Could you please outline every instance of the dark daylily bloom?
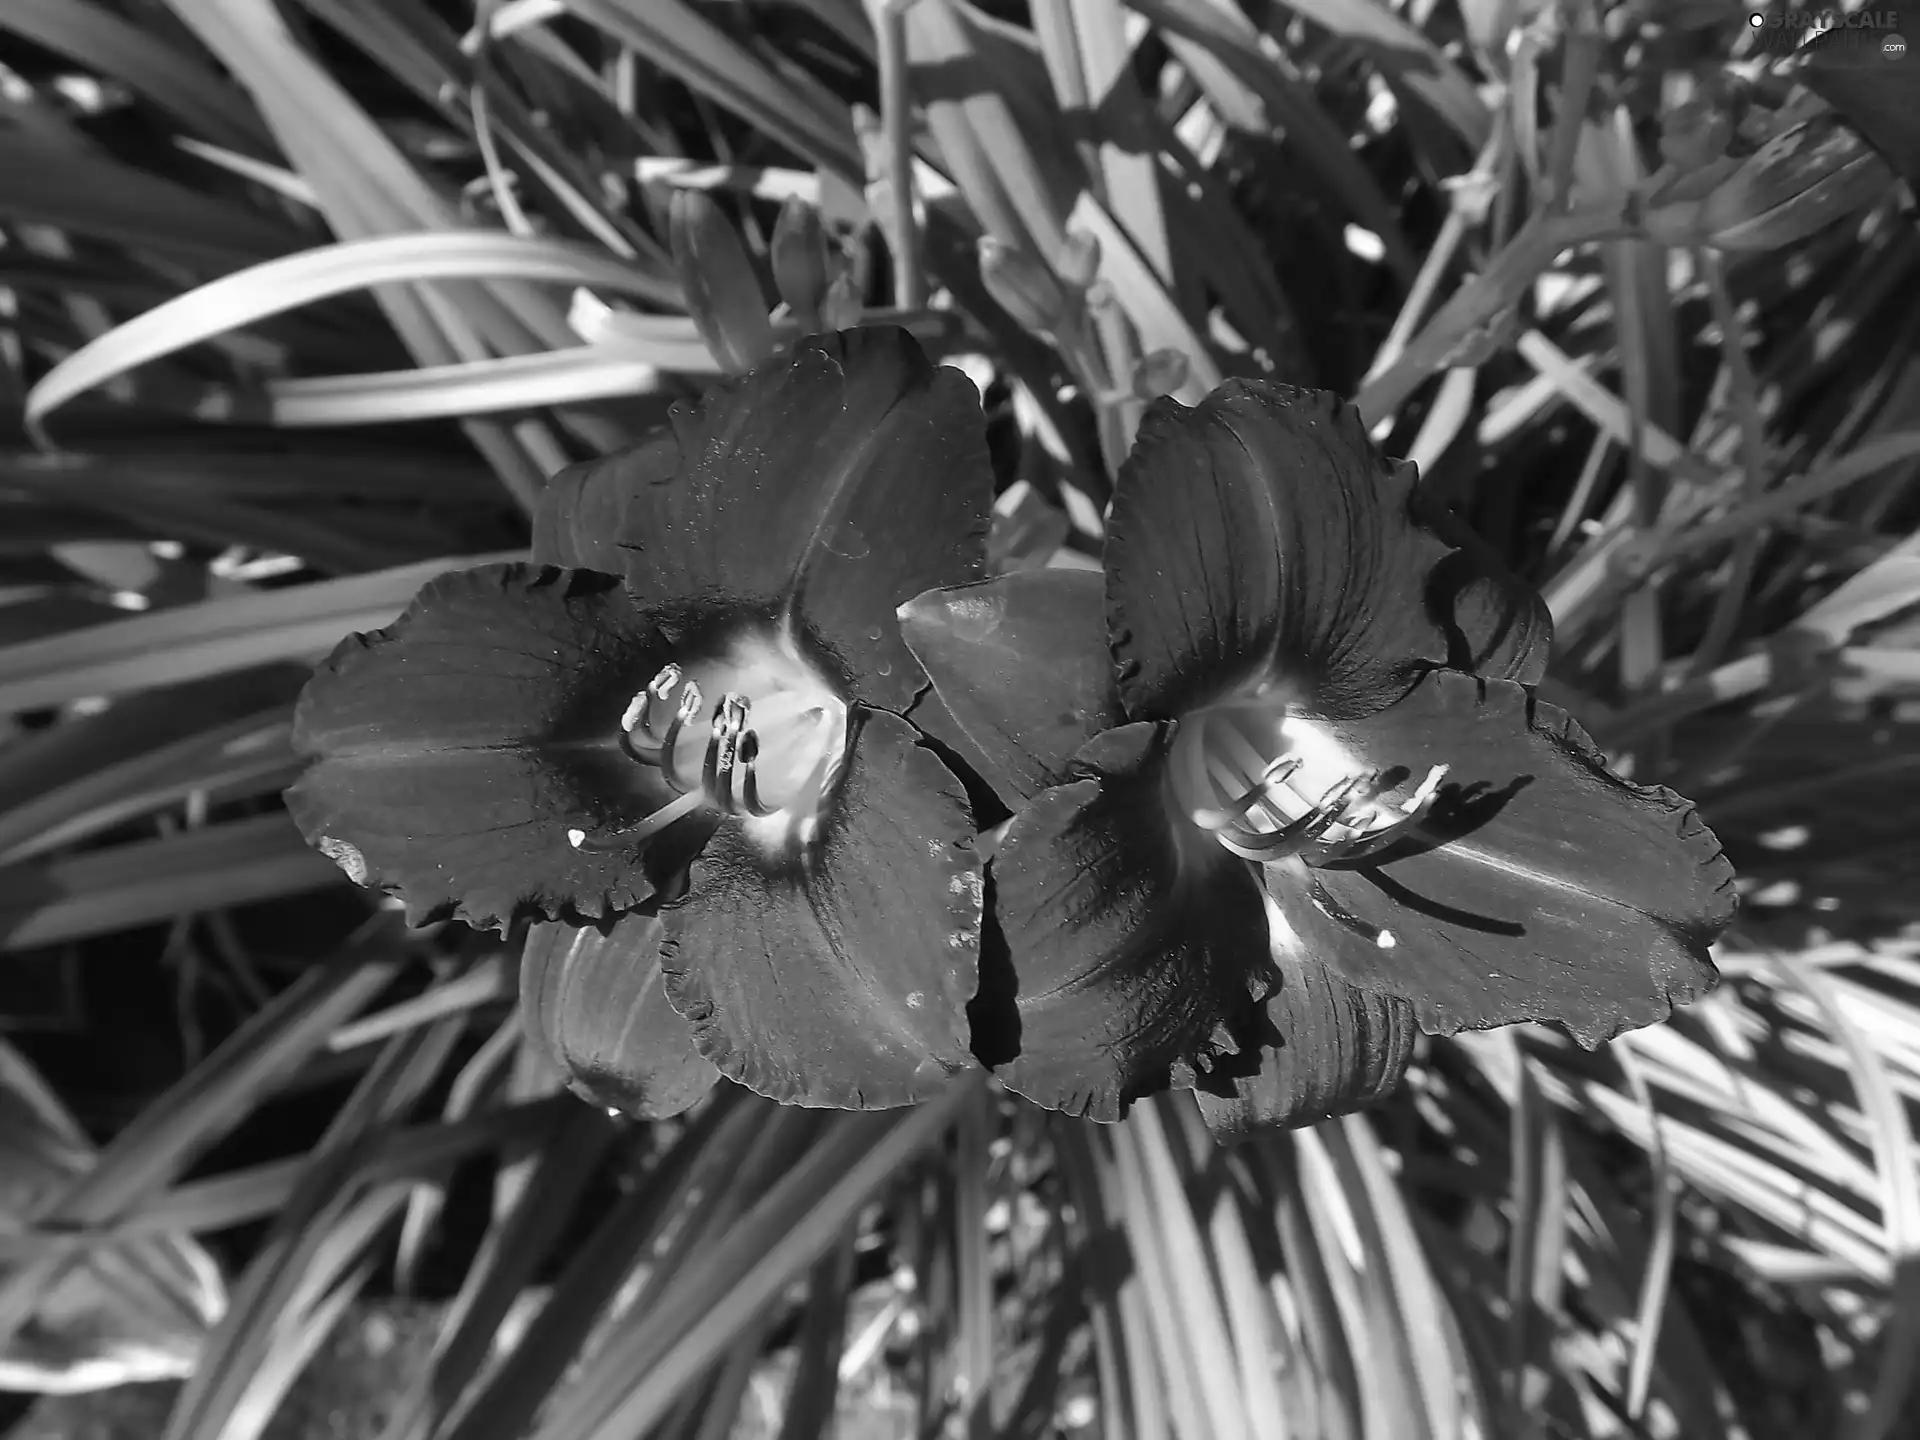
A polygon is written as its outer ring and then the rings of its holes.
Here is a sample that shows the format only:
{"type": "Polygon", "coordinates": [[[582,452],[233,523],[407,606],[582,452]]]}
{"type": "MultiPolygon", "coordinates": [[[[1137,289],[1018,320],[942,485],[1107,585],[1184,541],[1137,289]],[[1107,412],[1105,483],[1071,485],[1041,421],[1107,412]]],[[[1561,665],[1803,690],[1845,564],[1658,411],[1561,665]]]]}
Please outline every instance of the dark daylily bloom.
{"type": "Polygon", "coordinates": [[[1114,1120],[1134,1097],[1169,1084],[1193,1086],[1216,1124],[1299,1123],[1359,1107],[1399,1083],[1417,1027],[1439,1033],[1531,1020],[1559,1023],[1588,1045],[1658,1019],[1715,981],[1706,947],[1732,917],[1731,869],[1685,800],[1616,778],[1577,725],[1531,692],[1544,669],[1551,625],[1537,596],[1499,568],[1481,543],[1419,494],[1413,467],[1380,458],[1351,408],[1327,394],[1235,381],[1192,410],[1164,400],[1151,409],[1115,489],[1103,577],[1072,571],[1026,572],[921,596],[902,610],[903,631],[986,777],[1021,802],[989,865],[1014,977],[1005,1082],[1046,1106],[1114,1120]]]}
{"type": "Polygon", "coordinates": [[[897,605],[928,587],[981,576],[992,486],[977,393],[957,370],[933,367],[904,330],[862,329],[819,338],[674,412],[671,426],[632,450],[556,476],[536,518],[533,565],[494,565],[440,577],[390,629],[344,642],[311,682],[298,711],[296,743],[316,759],[288,801],[305,834],[359,880],[401,895],[415,919],[452,913],[480,927],[538,915],[522,978],[529,1023],[579,1089],[608,1104],[653,1115],[685,1107],[720,1072],[776,1100],[858,1109],[911,1103],[971,1063],[965,1007],[975,991],[983,877],[963,786],[902,716],[927,681],[893,623],[897,605]]]}

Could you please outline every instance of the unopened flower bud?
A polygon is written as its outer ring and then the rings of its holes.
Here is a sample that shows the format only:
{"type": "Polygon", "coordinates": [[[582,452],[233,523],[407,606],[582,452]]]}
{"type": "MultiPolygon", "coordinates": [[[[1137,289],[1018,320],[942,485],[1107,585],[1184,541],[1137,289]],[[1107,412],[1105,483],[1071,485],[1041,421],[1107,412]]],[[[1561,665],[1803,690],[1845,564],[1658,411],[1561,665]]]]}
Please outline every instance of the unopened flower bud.
{"type": "Polygon", "coordinates": [[[1645,221],[1649,234],[1670,244],[1698,244],[1731,251],[1770,251],[1794,243],[1859,210],[1885,194],[1895,179],[1891,170],[1863,140],[1828,110],[1798,119],[1774,135],[1697,200],[1650,206],[1645,221]]]}
{"type": "Polygon", "coordinates": [[[689,314],[720,367],[735,374],[749,370],[774,352],[774,338],[764,294],[738,231],[708,196],[698,191],[682,190],[673,197],[670,224],[671,253],[689,314]]]}
{"type": "Polygon", "coordinates": [[[981,276],[989,292],[1017,323],[1034,333],[1051,334],[1069,317],[1071,302],[1057,275],[1043,260],[1028,252],[1014,249],[991,237],[982,237],[978,246],[981,276]]]}
{"type": "Polygon", "coordinates": [[[1070,233],[1060,256],[1056,269],[1061,281],[1071,288],[1083,291],[1093,284],[1098,274],[1101,257],[1099,242],[1095,236],[1084,231],[1076,230],[1070,233]]]}
{"type": "Polygon", "coordinates": [[[792,313],[802,334],[820,330],[820,310],[832,278],[827,243],[817,208],[797,196],[790,196],[783,204],[773,230],[770,245],[772,268],[777,290],[792,313]]]}
{"type": "Polygon", "coordinates": [[[864,306],[860,292],[852,274],[843,272],[831,282],[821,303],[820,323],[823,331],[831,332],[851,328],[859,324],[864,312],[864,306]]]}
{"type": "Polygon", "coordinates": [[[1682,170],[1672,165],[1665,166],[1653,179],[1644,200],[1643,226],[1650,237],[1665,244],[1682,247],[1699,243],[1698,228],[1705,199],[1739,170],[1741,159],[1723,156],[1694,169],[1682,170]]]}
{"type": "Polygon", "coordinates": [[[1176,348],[1160,348],[1148,354],[1135,366],[1132,377],[1132,391],[1138,399],[1149,402],[1178,390],[1187,380],[1190,369],[1189,356],[1176,348]]]}
{"type": "Polygon", "coordinates": [[[1725,109],[1707,99],[1695,99],[1678,106],[1661,117],[1660,151],[1664,160],[1684,173],[1696,171],[1724,156],[1734,134],[1734,120],[1725,109]]]}

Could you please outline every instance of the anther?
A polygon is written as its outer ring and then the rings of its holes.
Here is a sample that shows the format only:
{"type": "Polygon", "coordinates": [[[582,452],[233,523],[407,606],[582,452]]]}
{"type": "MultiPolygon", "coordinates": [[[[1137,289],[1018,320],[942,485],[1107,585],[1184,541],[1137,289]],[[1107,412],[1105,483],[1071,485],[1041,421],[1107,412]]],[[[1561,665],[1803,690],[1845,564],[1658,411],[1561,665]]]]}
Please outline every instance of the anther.
{"type": "Polygon", "coordinates": [[[661,668],[645,688],[633,697],[621,718],[621,729],[630,735],[637,729],[649,728],[653,719],[654,702],[664,702],[682,679],[682,671],[678,665],[670,662],[661,668]]]}
{"type": "Polygon", "coordinates": [[[740,738],[737,761],[738,787],[741,805],[749,815],[761,818],[777,813],[775,807],[766,806],[760,799],[755,765],[759,749],[758,735],[749,729],[740,738]]]}
{"type": "Polygon", "coordinates": [[[850,728],[847,705],[785,629],[741,634],[711,654],[660,665],[620,714],[620,729],[607,738],[652,775],[636,776],[629,802],[636,806],[666,800],[661,809],[632,821],[623,809],[610,822],[567,831],[569,845],[581,850],[640,850],[655,833],[691,814],[772,821],[749,829],[749,838],[759,845],[811,844],[817,833],[821,810],[835,788],[850,728]]]}
{"type": "Polygon", "coordinates": [[[1429,807],[1437,794],[1441,782],[1450,769],[1447,764],[1432,766],[1428,775],[1410,798],[1399,807],[1408,816],[1413,816],[1429,807]]]}
{"type": "Polygon", "coordinates": [[[651,724],[654,702],[665,703],[675,688],[681,683],[683,673],[678,665],[670,662],[657,673],[644,692],[642,699],[643,708],[642,723],[651,724]]]}
{"type": "Polygon", "coordinates": [[[1398,813],[1379,829],[1353,836],[1331,847],[1323,859],[1329,863],[1361,860],[1390,848],[1407,837],[1433,805],[1438,795],[1440,784],[1450,767],[1445,764],[1431,767],[1427,777],[1409,798],[1398,805],[1398,813]]]}
{"type": "Polygon", "coordinates": [[[724,695],[712,721],[711,736],[704,760],[702,781],[709,794],[722,808],[730,811],[735,808],[732,795],[739,740],[745,726],[750,704],[737,692],[724,695]]]}
{"type": "MultiPolygon", "coordinates": [[[[634,696],[622,714],[620,723],[628,752],[638,761],[655,766],[669,766],[672,758],[665,753],[675,732],[669,729],[669,739],[664,743],[655,743],[650,736],[656,717],[656,706],[664,703],[681,683],[683,673],[678,665],[670,662],[661,668],[645,688],[634,696]]],[[[698,687],[688,687],[695,695],[698,687]]],[[[686,708],[685,696],[681,708],[686,708]]],[[[698,705],[692,708],[697,715],[698,705]]]]}
{"type": "Polygon", "coordinates": [[[1316,866],[1351,857],[1368,856],[1406,841],[1436,801],[1448,767],[1432,766],[1416,789],[1403,788],[1404,768],[1388,772],[1368,767],[1341,735],[1316,719],[1288,711],[1278,698],[1263,690],[1208,707],[1183,720],[1174,738],[1169,767],[1170,795],[1188,817],[1231,853],[1261,864],[1299,854],[1316,866]]]}
{"type": "Polygon", "coordinates": [[[1293,756],[1283,756],[1265,767],[1253,786],[1234,801],[1229,808],[1231,813],[1243,815],[1256,806],[1272,800],[1274,790],[1303,766],[1303,761],[1293,756]]]}
{"type": "Polygon", "coordinates": [[[1195,811],[1193,819],[1204,828],[1218,831],[1262,804],[1271,804],[1274,799],[1273,791],[1303,765],[1301,760],[1291,756],[1283,756],[1267,765],[1253,785],[1222,808],[1195,811]]]}
{"type": "Polygon", "coordinates": [[[675,747],[683,727],[698,717],[704,705],[704,699],[697,684],[689,681],[684,688],[674,717],[661,741],[658,764],[671,781],[675,764],[675,747]]]}
{"type": "Polygon", "coordinates": [[[1356,804],[1364,804],[1378,784],[1377,774],[1362,774],[1351,776],[1329,788],[1314,809],[1337,821],[1356,804]],[[1364,789],[1370,793],[1367,797],[1355,798],[1357,793],[1364,789]]]}
{"type": "Polygon", "coordinates": [[[1298,852],[1320,841],[1329,829],[1343,822],[1355,804],[1367,804],[1377,792],[1378,774],[1353,775],[1333,785],[1311,810],[1272,831],[1256,831],[1235,823],[1218,812],[1204,812],[1195,816],[1196,821],[1214,833],[1218,841],[1232,853],[1261,864],[1298,852]]]}

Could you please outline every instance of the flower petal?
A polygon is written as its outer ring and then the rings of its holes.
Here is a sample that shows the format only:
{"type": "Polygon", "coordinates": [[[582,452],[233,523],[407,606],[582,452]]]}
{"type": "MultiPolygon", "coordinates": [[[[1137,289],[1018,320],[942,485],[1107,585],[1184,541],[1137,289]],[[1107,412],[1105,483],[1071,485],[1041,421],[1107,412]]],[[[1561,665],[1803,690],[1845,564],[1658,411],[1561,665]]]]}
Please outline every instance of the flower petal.
{"type": "Polygon", "coordinates": [[[985,778],[1004,794],[1025,801],[1064,779],[1070,758],[1091,738],[1119,721],[1111,660],[1106,644],[1103,579],[1093,572],[1061,569],[1023,570],[968,586],[926,592],[899,609],[902,633],[955,723],[977,751],[985,778]]]}
{"type": "Polygon", "coordinates": [[[1578,725],[1519,685],[1436,670],[1393,708],[1364,722],[1333,727],[1341,740],[1378,766],[1401,767],[1416,779],[1437,763],[1451,766],[1420,837],[1395,846],[1358,868],[1308,870],[1296,860],[1267,866],[1267,887],[1307,952],[1356,985],[1409,997],[1423,1027],[1438,1034],[1523,1021],[1555,1022],[1588,1046],[1667,1017],[1673,1007],[1708,991],[1717,978],[1706,947],[1730,924],[1736,901],[1731,866],[1689,804],[1668,790],[1637,787],[1614,776],[1578,725]]]}
{"type": "Polygon", "coordinates": [[[290,810],[309,841],[339,861],[353,879],[400,894],[415,921],[450,910],[477,927],[503,925],[524,907],[549,916],[601,916],[645,900],[654,888],[631,853],[577,850],[566,832],[639,819],[667,799],[658,777],[626,756],[618,743],[620,713],[659,664],[660,636],[610,576],[529,565],[493,565],[449,574],[429,583],[393,627],[344,640],[310,682],[296,711],[295,745],[316,761],[287,796],[290,810]]]}
{"type": "Polygon", "coordinates": [[[1406,474],[1400,481],[1413,489],[1412,514],[1455,550],[1435,567],[1427,583],[1427,612],[1440,625],[1448,646],[1446,667],[1490,678],[1537,684],[1545,676],[1554,633],[1551,614],[1539,592],[1508,570],[1493,547],[1442,503],[1418,488],[1416,467],[1402,461],[1406,474]]]}
{"type": "Polygon", "coordinates": [[[663,926],[657,917],[629,912],[605,928],[542,922],[532,926],[523,951],[520,975],[521,1011],[526,1032],[565,1077],[571,1090],[594,1103],[643,1118],[660,1119],[679,1114],[704,1097],[721,1077],[694,1047],[688,1026],[667,1001],[661,981],[660,948],[663,926]]]}
{"type": "Polygon", "coordinates": [[[1413,513],[1415,467],[1391,464],[1371,445],[1356,411],[1332,394],[1252,381],[1232,381],[1191,410],[1165,399],[1151,407],[1117,483],[1107,539],[1108,612],[1126,714],[1140,719],[1173,717],[1246,681],[1275,674],[1302,685],[1321,708],[1343,717],[1372,714],[1403,694],[1422,669],[1492,648],[1484,637],[1457,633],[1459,615],[1430,605],[1431,587],[1451,548],[1413,513]]]}
{"type": "Polygon", "coordinates": [[[539,496],[533,516],[531,554],[535,562],[621,574],[627,562],[627,551],[620,543],[627,505],[633,495],[672,481],[680,465],[679,445],[671,429],[661,428],[627,449],[608,456],[567,467],[553,476],[539,496]]]}
{"type": "Polygon", "coordinates": [[[997,1071],[1006,1086],[1044,1106],[1101,1121],[1117,1121],[1134,1098],[1174,1085],[1216,1089],[1259,1064],[1253,995],[1267,966],[1267,929],[1259,890],[1247,868],[1222,852],[1183,854],[1163,803],[1164,741],[1156,725],[1135,724],[1108,731],[1085,745],[1075,763],[1083,778],[1045,791],[1012,821],[992,860],[996,916],[1007,940],[1017,992],[1019,1056],[997,1071]]]}
{"type": "Polygon", "coordinates": [[[977,986],[983,874],[973,847],[973,823],[960,782],[896,715],[873,710],[863,714],[847,771],[819,839],[802,851],[770,853],[749,822],[722,823],[694,866],[688,897],[662,911],[668,927],[663,959],[668,996],[690,1023],[696,1046],[724,1075],[778,1102],[847,1109],[880,1109],[912,1103],[939,1091],[952,1075],[972,1065],[965,1009],[977,986]]]}
{"type": "MultiPolygon", "coordinates": [[[[1349,984],[1291,943],[1275,943],[1273,953],[1280,986],[1265,1002],[1265,1024],[1280,1039],[1264,1048],[1258,1073],[1234,1078],[1219,1090],[1199,1089],[1196,1095],[1203,1118],[1218,1139],[1228,1140],[1255,1136],[1265,1131],[1304,1126],[1364,1108],[1392,1092],[1403,1079],[1417,1033],[1412,1006],[1398,996],[1369,992],[1349,984]]],[[[1274,940],[1290,939],[1282,929],[1274,940]]]]}
{"type": "Polygon", "coordinates": [[[676,480],[632,488],[623,518],[627,581],[644,602],[660,606],[708,603],[791,609],[844,664],[857,699],[902,712],[925,682],[892,621],[895,607],[927,589],[982,578],[993,485],[979,398],[970,381],[956,369],[933,366],[907,331],[882,326],[807,338],[790,353],[672,413],[681,460],[676,480]]]}

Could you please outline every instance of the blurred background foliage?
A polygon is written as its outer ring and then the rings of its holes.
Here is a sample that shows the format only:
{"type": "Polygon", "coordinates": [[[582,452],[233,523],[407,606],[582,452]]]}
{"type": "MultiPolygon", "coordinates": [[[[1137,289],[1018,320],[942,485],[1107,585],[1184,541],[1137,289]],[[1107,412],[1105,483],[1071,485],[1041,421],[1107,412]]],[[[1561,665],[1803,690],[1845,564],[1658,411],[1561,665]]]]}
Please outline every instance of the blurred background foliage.
{"type": "Polygon", "coordinates": [[[33,1437],[997,1437],[1219,1440],[1488,1436],[1913,1436],[1920,1329],[1920,829],[1920,241],[1911,214],[1920,74],[1863,31],[1790,57],[1791,30],[1712,0],[11,0],[0,6],[0,1382],[0,1422],[33,1437]],[[1062,1121],[976,1083],[907,1114],[785,1112],[728,1087],[674,1122],[616,1120],[568,1098],[514,1022],[518,937],[413,929],[303,846],[275,797],[294,774],[289,708],[310,663],[346,632],[381,626],[438,569],[518,552],[545,476],[640,436],[673,402],[814,327],[901,322],[982,386],[999,477],[995,565],[1096,564],[1107,479],[1148,399],[1258,373],[1354,394],[1379,439],[1548,596],[1561,638],[1547,694],[1579,715],[1625,771],[1695,797],[1740,867],[1745,904],[1710,1001],[1592,1055],[1532,1028],[1428,1045],[1404,1093],[1372,1115],[1217,1149],[1184,1097],[1161,1097],[1111,1129],[1062,1121]]]}

